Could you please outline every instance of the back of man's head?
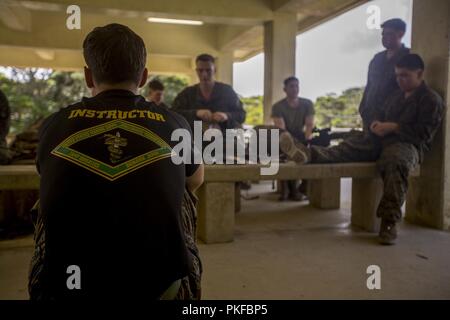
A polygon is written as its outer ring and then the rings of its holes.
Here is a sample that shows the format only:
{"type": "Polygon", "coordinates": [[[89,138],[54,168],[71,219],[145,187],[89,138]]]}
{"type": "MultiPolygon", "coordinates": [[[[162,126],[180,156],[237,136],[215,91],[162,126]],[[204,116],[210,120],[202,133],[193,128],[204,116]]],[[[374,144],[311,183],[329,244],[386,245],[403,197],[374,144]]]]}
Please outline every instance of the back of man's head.
{"type": "Polygon", "coordinates": [[[145,45],[141,37],[139,36],[126,26],[114,23],[101,27],[94,28],[86,37],[83,43],[83,53],[87,66],[91,70],[93,77],[97,84],[102,83],[111,84],[124,83],[129,82],[139,84],[144,69],[146,64],[146,50],[145,45]]]}
{"type": "Polygon", "coordinates": [[[165,88],[163,84],[160,80],[156,79],[154,79],[149,82],[148,86],[151,91],[164,91],[165,88]]]}

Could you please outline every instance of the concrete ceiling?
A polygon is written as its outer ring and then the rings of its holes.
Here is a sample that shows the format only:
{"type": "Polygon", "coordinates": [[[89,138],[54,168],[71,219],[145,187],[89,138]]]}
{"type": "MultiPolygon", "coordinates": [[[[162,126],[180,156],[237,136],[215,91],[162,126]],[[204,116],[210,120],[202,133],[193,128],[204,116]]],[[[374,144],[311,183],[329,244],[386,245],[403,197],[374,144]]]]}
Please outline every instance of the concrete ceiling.
{"type": "Polygon", "coordinates": [[[76,4],[81,8],[81,30],[70,30],[66,28],[67,7],[73,4],[73,0],[48,0],[42,1],[0,0],[0,65],[45,67],[59,69],[80,69],[84,64],[81,54],[81,45],[86,34],[96,26],[115,22],[128,25],[144,39],[149,52],[149,67],[153,72],[164,73],[191,73],[193,57],[200,53],[207,52],[217,56],[223,51],[232,52],[236,61],[244,60],[263,50],[263,23],[271,20],[275,12],[288,12],[297,14],[299,33],[311,27],[366,1],[362,0],[176,0],[136,0],[130,1],[108,0],[77,0],[76,4]],[[147,22],[148,17],[200,20],[205,23],[201,26],[195,26],[151,23],[147,22]]]}

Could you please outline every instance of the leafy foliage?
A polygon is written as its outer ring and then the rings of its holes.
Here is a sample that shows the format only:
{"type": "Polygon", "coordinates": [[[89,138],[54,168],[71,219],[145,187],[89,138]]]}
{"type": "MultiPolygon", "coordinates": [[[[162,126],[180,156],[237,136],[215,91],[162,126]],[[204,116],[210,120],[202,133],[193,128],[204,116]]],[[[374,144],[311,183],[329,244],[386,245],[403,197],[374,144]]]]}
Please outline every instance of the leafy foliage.
{"type": "MultiPolygon", "coordinates": [[[[17,68],[6,68],[4,73],[0,73],[0,88],[8,98],[11,110],[11,128],[10,133],[15,134],[21,132],[31,124],[67,106],[80,100],[84,96],[90,96],[89,89],[85,86],[84,75],[80,72],[65,72],[46,69],[32,68],[21,69],[17,68]]],[[[181,90],[189,84],[187,78],[178,76],[156,76],[165,86],[165,102],[170,105],[181,90]]],[[[141,89],[141,94],[146,96],[148,92],[148,87],[146,86],[141,89]]]]}
{"type": "Polygon", "coordinates": [[[0,88],[8,98],[11,110],[11,133],[16,133],[20,132],[25,128],[39,119],[45,117],[78,100],[88,94],[88,90],[84,84],[84,78],[82,74],[74,72],[62,72],[43,69],[32,68],[22,69],[10,68],[8,77],[0,72],[0,88]]]}
{"type": "Polygon", "coordinates": [[[316,115],[315,115],[317,126],[322,128],[326,127],[347,128],[360,128],[363,124],[358,112],[359,104],[362,98],[363,88],[351,88],[346,90],[339,96],[333,93],[328,94],[317,98],[315,105],[315,109],[316,115]]]}
{"type": "MultiPolygon", "coordinates": [[[[90,94],[85,85],[83,73],[77,72],[66,72],[33,68],[20,69],[16,68],[6,68],[7,75],[0,72],[0,88],[8,98],[11,108],[11,133],[17,133],[36,121],[73,103],[90,94]]],[[[317,98],[315,105],[317,126],[321,128],[328,127],[335,127],[356,128],[361,127],[361,121],[358,111],[359,104],[362,98],[363,88],[352,88],[345,90],[340,96],[332,93],[317,98]]],[[[170,106],[177,94],[189,84],[187,78],[174,75],[158,75],[152,78],[158,78],[165,86],[165,102],[170,106]]],[[[240,97],[247,113],[246,124],[253,125],[263,124],[263,96],[254,96],[252,97],[240,97]]],[[[147,96],[148,88],[146,85],[140,92],[143,96],[147,96]]]]}
{"type": "Polygon", "coordinates": [[[254,126],[258,125],[263,124],[263,96],[256,96],[252,97],[241,97],[241,100],[244,106],[244,108],[246,112],[246,124],[252,125],[254,126]]]}

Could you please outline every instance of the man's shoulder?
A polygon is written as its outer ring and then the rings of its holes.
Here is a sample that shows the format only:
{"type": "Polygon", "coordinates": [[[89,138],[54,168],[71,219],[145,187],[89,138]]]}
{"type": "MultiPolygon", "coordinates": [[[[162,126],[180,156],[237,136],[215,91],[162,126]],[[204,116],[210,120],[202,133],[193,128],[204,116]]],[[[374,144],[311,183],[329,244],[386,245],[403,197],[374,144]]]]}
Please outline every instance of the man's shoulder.
{"type": "Polygon", "coordinates": [[[219,87],[231,90],[234,90],[232,86],[226,83],[218,81],[215,81],[215,85],[217,85],[219,87]]]}
{"type": "Polygon", "coordinates": [[[400,57],[401,57],[410,53],[411,51],[412,50],[408,47],[404,46],[400,49],[400,57]]]}
{"type": "Polygon", "coordinates": [[[228,84],[221,82],[216,81],[215,84],[215,86],[217,86],[220,92],[224,92],[228,94],[233,94],[237,95],[237,94],[232,86],[228,84]]]}
{"type": "Polygon", "coordinates": [[[75,109],[83,107],[83,105],[82,101],[79,101],[64,107],[57,111],[51,114],[45,118],[39,130],[39,136],[41,136],[48,131],[49,128],[51,128],[52,124],[56,122],[56,123],[60,123],[61,118],[66,119],[65,115],[72,110],[75,109]]]}
{"type": "Polygon", "coordinates": [[[284,98],[278,101],[273,104],[273,108],[283,108],[287,106],[287,100],[288,99],[284,98]]]}
{"type": "Polygon", "coordinates": [[[196,92],[198,85],[199,84],[193,84],[195,85],[191,85],[186,87],[182,90],[181,91],[178,95],[184,95],[189,94],[193,92],[196,92]]]}
{"type": "Polygon", "coordinates": [[[372,61],[378,61],[384,58],[387,53],[387,50],[382,50],[384,51],[381,51],[377,53],[373,56],[372,61]]]}
{"type": "Polygon", "coordinates": [[[422,96],[425,99],[431,103],[436,105],[443,106],[444,106],[444,101],[440,94],[433,89],[426,85],[424,85],[422,96]]]}
{"type": "Polygon", "coordinates": [[[299,97],[300,104],[303,105],[312,106],[315,104],[312,102],[313,101],[307,98],[299,97]]]}

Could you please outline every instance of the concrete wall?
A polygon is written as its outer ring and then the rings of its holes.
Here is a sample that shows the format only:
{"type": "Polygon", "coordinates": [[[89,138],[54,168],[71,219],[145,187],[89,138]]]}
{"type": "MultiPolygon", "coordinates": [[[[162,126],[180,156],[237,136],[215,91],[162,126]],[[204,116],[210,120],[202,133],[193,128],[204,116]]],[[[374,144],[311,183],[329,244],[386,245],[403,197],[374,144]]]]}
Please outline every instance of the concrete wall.
{"type": "MultiPolygon", "coordinates": [[[[421,170],[421,178],[412,181],[407,202],[407,211],[406,216],[408,220],[441,229],[450,230],[450,178],[449,174],[450,164],[450,142],[449,113],[447,112],[443,122],[442,127],[435,140],[431,151],[427,154],[421,170]]],[[[414,0],[413,10],[412,49],[423,57],[426,67],[426,81],[433,88],[448,102],[450,97],[449,79],[450,19],[450,0],[414,0]]]]}

